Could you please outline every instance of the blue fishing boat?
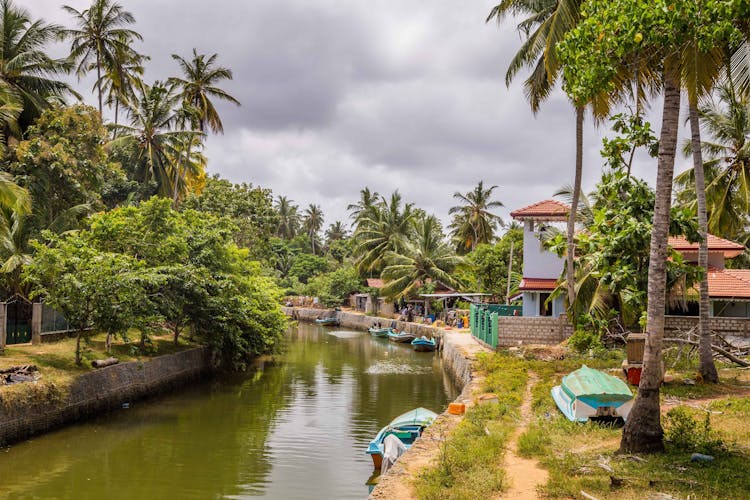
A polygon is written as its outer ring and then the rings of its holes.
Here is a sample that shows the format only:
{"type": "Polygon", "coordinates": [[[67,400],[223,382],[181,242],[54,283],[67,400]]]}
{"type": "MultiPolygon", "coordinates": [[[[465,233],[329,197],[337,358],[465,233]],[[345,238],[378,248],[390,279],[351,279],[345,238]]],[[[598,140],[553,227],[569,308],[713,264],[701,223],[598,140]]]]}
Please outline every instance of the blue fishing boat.
{"type": "Polygon", "coordinates": [[[434,351],[436,348],[436,342],[434,338],[427,338],[426,336],[422,336],[411,341],[411,345],[414,346],[415,351],[421,352],[425,352],[434,351]]]}
{"type": "Polygon", "coordinates": [[[319,318],[315,320],[316,323],[325,326],[339,326],[339,320],[335,317],[329,317],[325,318],[319,318]]]}
{"type": "Polygon", "coordinates": [[[372,327],[368,329],[369,333],[376,337],[384,338],[388,336],[391,331],[391,329],[387,327],[385,328],[372,327]]]}
{"type": "Polygon", "coordinates": [[[398,438],[404,445],[408,449],[422,433],[424,429],[428,426],[437,418],[437,414],[427,409],[420,407],[403,414],[395,418],[386,426],[381,429],[374,439],[370,442],[366,452],[371,456],[375,468],[380,469],[382,465],[384,446],[383,442],[387,436],[392,435],[398,438]]]}
{"type": "Polygon", "coordinates": [[[401,343],[405,343],[413,341],[416,337],[414,333],[391,331],[388,335],[389,340],[393,342],[401,343]]]}
{"type": "Polygon", "coordinates": [[[551,393],[554,400],[561,412],[571,421],[586,422],[589,418],[604,417],[618,417],[626,419],[633,405],[633,395],[630,389],[623,380],[583,365],[581,368],[563,377],[561,384],[552,388],[551,393]]]}

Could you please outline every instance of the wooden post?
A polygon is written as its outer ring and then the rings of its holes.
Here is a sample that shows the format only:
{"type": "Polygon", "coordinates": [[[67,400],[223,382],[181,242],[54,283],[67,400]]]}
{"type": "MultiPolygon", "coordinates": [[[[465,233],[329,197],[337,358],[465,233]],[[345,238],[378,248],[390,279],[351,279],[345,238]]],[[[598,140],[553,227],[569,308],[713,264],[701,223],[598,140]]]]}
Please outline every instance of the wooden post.
{"type": "Polygon", "coordinates": [[[7,342],[7,302],[0,302],[0,352],[3,352],[7,342]]]}
{"type": "Polygon", "coordinates": [[[42,303],[33,303],[32,306],[31,332],[32,338],[32,345],[41,345],[41,336],[42,314],[42,303]]]}

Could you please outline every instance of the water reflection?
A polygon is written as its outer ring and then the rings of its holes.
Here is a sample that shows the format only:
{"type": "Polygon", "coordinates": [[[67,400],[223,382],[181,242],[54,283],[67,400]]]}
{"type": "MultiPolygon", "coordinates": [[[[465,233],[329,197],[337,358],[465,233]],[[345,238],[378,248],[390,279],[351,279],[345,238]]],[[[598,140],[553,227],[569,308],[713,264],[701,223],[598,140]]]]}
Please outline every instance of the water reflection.
{"type": "Polygon", "coordinates": [[[261,363],[253,373],[213,380],[154,401],[132,404],[130,408],[17,445],[0,455],[1,476],[0,498],[60,498],[81,499],[242,498],[261,496],[272,498],[361,498],[367,495],[366,481],[373,469],[364,449],[373,435],[396,415],[422,405],[440,412],[455,395],[455,389],[444,375],[438,357],[430,353],[415,353],[407,346],[393,344],[361,333],[303,324],[289,332],[286,353],[276,362],[261,363]]]}

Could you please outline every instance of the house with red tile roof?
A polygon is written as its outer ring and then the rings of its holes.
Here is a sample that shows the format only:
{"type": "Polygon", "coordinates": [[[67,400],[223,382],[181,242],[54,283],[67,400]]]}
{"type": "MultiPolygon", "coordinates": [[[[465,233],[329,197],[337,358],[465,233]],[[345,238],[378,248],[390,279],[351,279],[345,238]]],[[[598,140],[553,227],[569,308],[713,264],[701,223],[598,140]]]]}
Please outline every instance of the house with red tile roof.
{"type": "Polygon", "coordinates": [[[511,217],[524,224],[523,253],[523,278],[519,288],[522,296],[523,316],[549,316],[556,317],[565,312],[564,297],[557,297],[553,301],[548,302],[551,293],[555,288],[564,265],[564,259],[544,248],[541,241],[540,232],[546,224],[566,222],[570,206],[555,200],[544,200],[511,212],[511,217]]]}
{"type": "MultiPolygon", "coordinates": [[[[547,304],[547,299],[555,288],[564,268],[564,259],[543,248],[540,236],[541,227],[545,224],[566,222],[569,206],[555,200],[545,200],[511,212],[511,216],[524,224],[524,247],[523,278],[519,288],[523,302],[523,316],[551,316],[556,317],[565,312],[563,298],[559,297],[547,304]]],[[[708,238],[709,262],[708,276],[709,294],[713,316],[730,317],[750,317],[750,270],[738,269],[726,269],[725,262],[744,253],[746,249],[743,245],[709,234],[708,238]]],[[[669,237],[668,244],[682,255],[687,262],[698,262],[698,243],[691,243],[684,237],[669,237]]]]}

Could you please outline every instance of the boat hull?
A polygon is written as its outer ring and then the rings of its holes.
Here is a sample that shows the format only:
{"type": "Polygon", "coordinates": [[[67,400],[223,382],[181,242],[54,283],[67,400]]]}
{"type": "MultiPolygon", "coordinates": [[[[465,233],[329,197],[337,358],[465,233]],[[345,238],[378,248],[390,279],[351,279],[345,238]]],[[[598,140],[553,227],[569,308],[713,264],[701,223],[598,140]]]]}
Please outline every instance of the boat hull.
{"type": "Polygon", "coordinates": [[[370,334],[376,337],[384,338],[389,336],[391,329],[389,328],[370,328],[368,330],[370,334]]]}
{"type": "Polygon", "coordinates": [[[428,339],[425,337],[421,337],[413,340],[411,344],[417,352],[428,352],[436,350],[436,343],[434,339],[428,339]]]}
{"type": "Polygon", "coordinates": [[[392,435],[398,438],[407,450],[419,436],[420,438],[423,429],[431,424],[438,415],[433,412],[423,408],[418,408],[401,415],[392,420],[388,425],[381,429],[374,439],[370,442],[366,452],[372,458],[374,467],[379,470],[382,466],[384,447],[384,441],[387,436],[392,435]]]}

